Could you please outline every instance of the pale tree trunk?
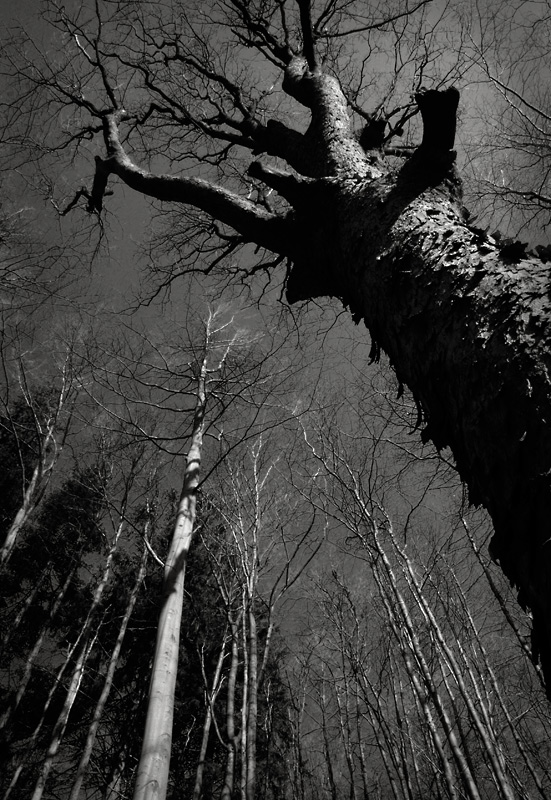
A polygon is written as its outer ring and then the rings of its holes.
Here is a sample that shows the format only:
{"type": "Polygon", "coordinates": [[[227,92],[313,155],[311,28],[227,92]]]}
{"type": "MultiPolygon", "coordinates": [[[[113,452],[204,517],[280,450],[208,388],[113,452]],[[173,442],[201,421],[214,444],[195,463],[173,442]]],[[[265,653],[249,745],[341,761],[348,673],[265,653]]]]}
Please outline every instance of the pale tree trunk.
{"type": "Polygon", "coordinates": [[[327,770],[327,775],[331,796],[331,800],[338,800],[338,796],[332,752],[331,754],[330,739],[328,729],[327,712],[326,687],[325,689],[326,679],[323,675],[321,681],[322,685],[319,691],[319,705],[321,712],[321,723],[325,758],[327,770]]]}
{"type": "MultiPolygon", "coordinates": [[[[456,587],[456,595],[459,599],[468,627],[471,641],[476,644],[476,656],[475,667],[480,672],[484,670],[489,680],[489,690],[484,701],[488,728],[492,727],[492,706],[496,699],[509,729],[511,737],[514,742],[523,761],[534,782],[537,790],[544,799],[546,795],[539,773],[518,729],[518,720],[513,716],[503,696],[502,687],[496,675],[465,598],[464,592],[455,573],[451,570],[451,577],[456,587]]],[[[471,661],[466,654],[458,637],[457,644],[465,663],[470,665],[471,661]]],[[[499,735],[494,734],[495,746],[499,749],[499,742],[502,737],[503,732],[501,728],[499,735]]],[[[503,771],[507,772],[507,764],[504,756],[503,771]]]]}
{"type": "Polygon", "coordinates": [[[199,800],[202,794],[203,778],[207,750],[211,727],[214,716],[214,704],[219,691],[222,685],[221,678],[222,668],[226,653],[226,633],[225,633],[213,679],[211,688],[209,689],[205,670],[203,666],[203,676],[205,683],[205,693],[207,700],[207,707],[199,756],[196,773],[196,777],[193,791],[192,800],[199,800]]]}
{"type": "MultiPolygon", "coordinates": [[[[259,585],[262,581],[262,571],[272,564],[271,555],[274,539],[273,519],[271,515],[278,493],[277,481],[270,478],[274,465],[272,461],[263,465],[264,443],[262,433],[246,451],[246,462],[228,460],[228,482],[224,486],[223,498],[218,505],[218,510],[225,522],[231,538],[232,555],[235,559],[237,582],[241,589],[243,672],[243,691],[241,701],[241,733],[239,738],[241,767],[240,793],[243,800],[253,800],[258,792],[257,779],[258,692],[268,663],[274,626],[274,609],[282,597],[295,583],[319,550],[321,543],[313,549],[302,563],[294,565],[311,533],[313,521],[308,525],[299,539],[292,547],[286,546],[277,568],[263,587],[267,595],[267,632],[262,651],[259,651],[257,624],[257,606],[259,585]]],[[[232,749],[233,734],[228,736],[229,758],[235,758],[232,749]]],[[[229,602],[226,591],[218,580],[220,592],[227,606],[229,602]]],[[[228,796],[229,789],[226,785],[224,799],[228,796]]],[[[211,554],[214,563],[216,558],[211,554]]]]}
{"type": "Polygon", "coordinates": [[[307,679],[308,675],[305,670],[301,670],[296,686],[296,691],[290,692],[292,706],[288,708],[288,717],[291,730],[292,764],[291,780],[294,797],[298,800],[305,800],[306,794],[307,761],[304,754],[303,725],[307,696],[307,679]]]}
{"type": "MultiPolygon", "coordinates": [[[[88,656],[86,643],[90,640],[92,627],[96,620],[96,613],[99,607],[109,580],[114,556],[117,550],[120,537],[125,523],[121,519],[106,559],[102,575],[95,589],[91,605],[78,637],[67,653],[64,663],[58,671],[43,708],[42,715],[29,740],[29,744],[36,741],[45,719],[48,708],[73,655],[77,652],[78,647],[81,646],[79,660],[84,652],[88,656]]],[[[16,785],[25,763],[21,763],[16,769],[4,798],[6,800],[16,785]]],[[[82,675],[80,674],[77,681],[74,670],[71,685],[78,692],[82,675]]],[[[42,793],[44,786],[40,788],[38,783],[36,789],[42,793]]],[[[65,723],[60,728],[62,737],[65,727],[65,723]]],[[[51,764],[44,775],[47,777],[51,764]]]]}
{"type": "Polygon", "coordinates": [[[226,708],[226,720],[227,752],[224,783],[221,792],[221,800],[231,800],[233,792],[236,754],[239,735],[236,730],[235,717],[235,699],[239,661],[239,636],[238,621],[229,618],[231,629],[231,660],[228,681],[226,708]]]}
{"type": "MultiPolygon", "coordinates": [[[[145,545],[138,574],[130,595],[115,644],[112,652],[104,682],[104,686],[96,704],[84,748],[77,770],[69,800],[77,800],[79,796],[88,765],[93,749],[99,724],[110,693],[120,653],[129,621],[135,605],[140,588],[146,573],[148,551],[145,545]]],[[[145,534],[147,537],[147,522],[145,534]]]]}
{"type": "Polygon", "coordinates": [[[249,666],[247,634],[248,625],[247,614],[247,603],[245,597],[245,589],[243,589],[242,596],[242,615],[241,619],[242,625],[241,634],[243,658],[243,669],[241,711],[240,754],[240,792],[241,800],[246,800],[247,774],[248,721],[248,709],[250,685],[249,680],[249,666]]]}
{"type": "MultiPolygon", "coordinates": [[[[492,725],[486,705],[480,693],[478,681],[472,671],[470,662],[465,657],[463,668],[458,662],[454,653],[448,644],[431,608],[422,591],[421,582],[415,573],[409,558],[396,541],[392,527],[389,522],[388,533],[395,552],[400,559],[402,570],[417,605],[429,627],[430,632],[443,663],[453,678],[464,701],[470,717],[478,733],[480,742],[487,755],[500,796],[508,800],[514,800],[514,793],[506,774],[507,770],[504,757],[492,725]],[[471,678],[468,684],[466,678],[471,678]],[[479,702],[475,703],[476,698],[479,702]]],[[[458,638],[457,646],[462,656],[464,651],[458,638]]],[[[382,553],[382,545],[378,544],[378,550],[382,553]]],[[[451,698],[453,699],[452,691],[448,689],[451,698]]]]}
{"type": "Polygon", "coordinates": [[[186,561],[193,535],[196,516],[196,494],[199,481],[206,407],[207,361],[208,340],[198,379],[194,420],[191,441],[170,549],[166,560],[163,587],[163,602],[159,619],[143,744],[135,782],[134,800],[164,800],[167,792],[172,741],[172,728],[177,671],[186,561]]]}
{"type": "Polygon", "coordinates": [[[65,673],[83,638],[84,629],[83,628],[74,644],[67,650],[63,664],[59,668],[48,694],[43,707],[41,716],[31,735],[25,742],[25,753],[16,768],[5,793],[3,800],[7,800],[18,783],[21,774],[27,763],[27,756],[31,753],[31,749],[37,741],[40,732],[44,723],[49,708],[55,693],[65,673]]]}
{"type": "Polygon", "coordinates": [[[50,624],[59,609],[76,571],[76,566],[69,574],[65,582],[59,591],[50,609],[48,620],[46,620],[31,652],[27,657],[24,674],[19,684],[17,692],[13,701],[6,710],[0,721],[0,730],[6,726],[11,716],[17,709],[25,692],[31,676],[33,666],[36,658],[42,647],[42,645],[50,624]]]}
{"type": "Polygon", "coordinates": [[[356,732],[358,743],[358,757],[360,764],[360,769],[362,781],[363,797],[364,800],[368,800],[369,795],[368,782],[368,770],[364,744],[362,734],[359,696],[357,693],[356,698],[356,732]]]}
{"type": "Polygon", "coordinates": [[[390,658],[391,665],[394,702],[394,713],[398,730],[398,752],[397,756],[403,766],[403,770],[409,798],[413,798],[416,794],[420,794],[419,776],[417,768],[417,757],[415,749],[412,745],[413,740],[411,735],[408,717],[407,713],[403,714],[401,704],[404,694],[403,685],[399,674],[393,669],[392,658],[390,658]],[[416,789],[414,790],[412,783],[412,771],[416,782],[416,789]],[[410,759],[413,769],[409,769],[410,759]]]}
{"type": "Polygon", "coordinates": [[[393,796],[396,800],[406,794],[406,784],[403,772],[403,763],[396,738],[394,727],[388,718],[378,687],[373,685],[369,672],[362,660],[358,667],[358,680],[359,684],[371,725],[378,733],[377,747],[382,759],[392,792],[393,796]],[[396,774],[400,782],[399,788],[396,779],[396,774]]]}
{"type": "Polygon", "coordinates": [[[256,792],[256,748],[258,701],[258,646],[256,621],[252,598],[248,599],[248,621],[248,681],[246,710],[247,728],[246,751],[246,785],[245,794],[246,800],[255,800],[256,792]]]}
{"type": "Polygon", "coordinates": [[[70,714],[79,690],[88,657],[95,643],[96,637],[94,637],[88,642],[84,642],[78,659],[75,665],[63,707],[55,724],[45,760],[35,786],[31,800],[41,800],[51,768],[59,750],[70,714]]]}
{"type": "Polygon", "coordinates": [[[38,458],[30,481],[23,494],[22,504],[16,514],[0,550],[0,567],[4,567],[11,557],[20,533],[43,498],[60,455],[71,424],[70,415],[60,431],[60,416],[72,396],[72,383],[74,379],[72,367],[72,354],[68,349],[61,370],[61,384],[54,408],[50,413],[46,421],[41,423],[34,409],[32,397],[29,390],[23,362],[21,360],[19,380],[20,388],[28,406],[32,410],[39,448],[38,458]]]}
{"type": "Polygon", "coordinates": [[[470,800],[480,800],[477,786],[467,761],[457,741],[453,726],[425,659],[406,605],[396,585],[394,577],[387,562],[385,566],[386,577],[375,565],[373,573],[386,608],[389,620],[402,652],[407,673],[415,694],[418,699],[440,763],[449,795],[454,800],[458,797],[455,781],[444,745],[430,706],[431,700],[434,705],[460,776],[462,787],[470,800]],[[419,671],[423,679],[423,686],[419,678],[419,671]]]}
{"type": "Polygon", "coordinates": [[[349,795],[350,800],[357,800],[356,784],[355,783],[356,765],[354,764],[353,747],[353,738],[351,729],[349,707],[348,684],[346,672],[343,671],[344,689],[342,693],[344,694],[344,702],[339,685],[335,685],[335,694],[334,694],[338,712],[338,719],[340,738],[348,770],[350,790],[349,795]]]}
{"type": "Polygon", "coordinates": [[[380,560],[373,563],[373,574],[382,598],[393,630],[402,651],[408,676],[420,704],[437,753],[450,797],[454,798],[458,796],[450,766],[448,755],[445,751],[438,728],[430,707],[432,701],[457,768],[463,790],[471,800],[480,800],[478,789],[467,759],[460,746],[450,717],[440,692],[435,683],[416,631],[416,627],[404,598],[398,587],[397,581],[387,556],[378,539],[378,534],[374,533],[373,537],[380,560]],[[422,677],[423,685],[419,679],[419,672],[422,677]]]}
{"type": "Polygon", "coordinates": [[[4,566],[8,561],[12,553],[21,530],[28,520],[33,510],[38,504],[42,492],[40,492],[42,470],[40,465],[36,464],[31,480],[25,490],[22,503],[8,531],[0,552],[0,566],[4,566]]]}

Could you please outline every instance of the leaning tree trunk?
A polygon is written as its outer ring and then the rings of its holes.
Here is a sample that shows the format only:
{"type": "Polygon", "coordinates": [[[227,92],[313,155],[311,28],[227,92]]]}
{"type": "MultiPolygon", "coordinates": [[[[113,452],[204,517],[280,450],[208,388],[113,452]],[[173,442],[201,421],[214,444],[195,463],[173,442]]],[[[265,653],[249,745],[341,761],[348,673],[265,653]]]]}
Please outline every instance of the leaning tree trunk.
{"type": "MultiPolygon", "coordinates": [[[[449,93],[428,92],[417,98],[423,113],[432,103],[432,114],[424,112],[426,142],[394,173],[380,161],[365,175],[349,173],[317,180],[299,190],[308,194],[309,203],[300,220],[311,246],[297,246],[287,287],[290,302],[322,295],[337,296],[349,307],[356,322],[364,321],[372,336],[372,358],[385,350],[401,384],[408,385],[417,403],[423,440],[432,440],[439,450],[450,446],[472,504],[487,507],[495,526],[490,553],[519,590],[519,603],[533,611],[533,658],[540,658],[548,687],[551,683],[551,363],[551,266],[536,256],[527,256],[519,242],[502,247],[484,232],[469,225],[448,137],[440,142],[433,129],[440,123],[448,130],[457,104],[450,104],[449,93]]],[[[253,172],[275,186],[281,177],[258,165],[253,172]]]]}
{"type": "Polygon", "coordinates": [[[423,181],[430,172],[421,162],[404,167],[394,186],[379,193],[379,224],[366,234],[365,219],[373,205],[372,192],[358,192],[351,186],[343,193],[342,208],[349,213],[348,234],[341,236],[342,264],[347,265],[345,298],[358,318],[364,318],[373,338],[375,355],[379,347],[387,352],[401,382],[409,386],[418,404],[424,440],[432,439],[438,449],[450,446],[473,505],[485,505],[492,517],[495,532],[490,553],[520,590],[519,603],[532,609],[534,656],[540,656],[549,687],[551,675],[551,521],[551,312],[549,268],[537,258],[517,259],[514,252],[500,252],[494,242],[464,224],[459,199],[441,183],[407,202],[413,180],[423,181]]]}

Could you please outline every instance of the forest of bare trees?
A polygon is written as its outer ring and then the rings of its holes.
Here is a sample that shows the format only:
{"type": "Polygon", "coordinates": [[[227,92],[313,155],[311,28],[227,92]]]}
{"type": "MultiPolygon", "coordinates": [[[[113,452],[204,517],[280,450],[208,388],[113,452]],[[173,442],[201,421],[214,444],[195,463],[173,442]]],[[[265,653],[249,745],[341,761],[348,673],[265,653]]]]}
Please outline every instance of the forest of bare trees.
{"type": "Polygon", "coordinates": [[[13,800],[193,800],[544,799],[551,795],[551,602],[548,518],[551,507],[549,211],[551,5],[548,0],[391,0],[162,0],[44,0],[39,7],[12,9],[1,37],[0,353],[0,797],[13,800]]]}

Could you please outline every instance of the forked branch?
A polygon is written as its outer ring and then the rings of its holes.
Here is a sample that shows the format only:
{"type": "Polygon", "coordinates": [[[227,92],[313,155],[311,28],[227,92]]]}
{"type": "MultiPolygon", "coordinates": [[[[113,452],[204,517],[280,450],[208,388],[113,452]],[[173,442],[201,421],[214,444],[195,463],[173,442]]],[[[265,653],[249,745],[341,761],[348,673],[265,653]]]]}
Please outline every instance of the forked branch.
{"type": "Polygon", "coordinates": [[[126,153],[120,141],[118,123],[126,116],[125,111],[107,113],[104,117],[104,137],[107,153],[107,158],[96,157],[96,171],[88,205],[88,211],[100,212],[110,175],[117,175],[127,186],[144,195],[163,201],[192,205],[231,227],[249,241],[282,255],[287,255],[287,243],[291,240],[293,223],[288,217],[272,213],[253,202],[225,188],[199,178],[190,178],[165,174],[154,174],[136,165],[126,153]]]}

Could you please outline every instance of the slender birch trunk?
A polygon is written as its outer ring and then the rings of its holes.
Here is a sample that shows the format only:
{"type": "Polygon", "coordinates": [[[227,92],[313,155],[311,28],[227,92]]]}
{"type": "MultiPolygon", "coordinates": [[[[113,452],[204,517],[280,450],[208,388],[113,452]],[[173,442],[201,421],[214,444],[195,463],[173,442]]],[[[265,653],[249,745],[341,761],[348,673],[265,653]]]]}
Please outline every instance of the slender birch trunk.
{"type": "Polygon", "coordinates": [[[214,704],[217,696],[222,684],[221,679],[222,669],[226,654],[226,647],[227,643],[225,632],[210,692],[207,684],[206,673],[203,667],[203,675],[205,682],[205,693],[207,701],[207,707],[199,756],[193,793],[192,800],[199,800],[201,796],[202,792],[203,777],[210,731],[214,715],[214,704]]]}
{"type": "Polygon", "coordinates": [[[82,785],[92,753],[100,721],[111,690],[120,652],[125,636],[127,627],[135,605],[140,588],[146,573],[148,549],[144,546],[139,572],[129,598],[124,616],[120,626],[116,642],[112,652],[102,691],[96,705],[88,733],[85,745],[77,770],[69,800],[75,800],[79,797],[82,785]]]}
{"type": "MultiPolygon", "coordinates": [[[[30,753],[37,740],[45,720],[49,708],[55,693],[60,684],[65,673],[83,638],[84,628],[83,628],[74,644],[69,647],[65,655],[65,659],[63,663],[59,668],[43,706],[41,717],[30,736],[25,742],[25,754],[30,753]]],[[[17,784],[21,774],[27,763],[25,755],[16,768],[2,800],[7,800],[17,784]]]]}
{"type": "Polygon", "coordinates": [[[163,590],[163,602],[159,620],[144,736],[134,792],[134,800],[164,800],[167,792],[172,739],[173,714],[177,671],[186,561],[194,530],[196,515],[196,492],[199,481],[206,403],[207,357],[206,348],[198,380],[192,436],[172,540],[165,567],[163,590]]]}
{"type": "Polygon", "coordinates": [[[235,698],[239,657],[238,630],[238,620],[229,619],[232,634],[231,661],[228,682],[226,709],[227,758],[224,783],[221,792],[221,800],[231,800],[233,792],[234,781],[235,761],[236,756],[238,735],[236,731],[235,720],[235,698]]]}
{"type": "MultiPolygon", "coordinates": [[[[56,435],[62,409],[66,406],[71,394],[72,375],[71,354],[68,350],[62,369],[62,381],[55,408],[42,428],[37,415],[33,412],[36,429],[38,433],[39,453],[38,460],[31,479],[23,495],[23,501],[10,527],[0,550],[0,567],[4,567],[13,553],[19,534],[31,515],[39,504],[46,491],[56,464],[64,445],[71,423],[69,417],[57,440],[56,435]]],[[[20,385],[29,408],[33,409],[33,403],[28,391],[27,380],[23,366],[20,361],[21,372],[20,377],[20,385]]]]}
{"type": "Polygon", "coordinates": [[[28,520],[32,512],[37,506],[42,494],[42,471],[41,466],[37,464],[35,468],[31,479],[23,495],[23,501],[12,522],[0,551],[0,566],[5,566],[11,556],[18,537],[21,530],[28,520]]]}
{"type": "MultiPolygon", "coordinates": [[[[477,659],[476,664],[480,674],[480,666],[483,666],[487,673],[490,684],[490,695],[492,699],[496,698],[510,731],[511,735],[540,795],[546,799],[545,790],[535,764],[519,734],[518,725],[518,720],[513,717],[503,696],[500,682],[498,680],[483,642],[478,632],[473,618],[460,584],[456,575],[452,572],[451,577],[454,582],[473,642],[477,643],[477,654],[481,664],[477,659]]],[[[465,660],[467,659],[464,648],[458,639],[458,646],[465,660]]],[[[487,724],[493,723],[491,717],[487,724]]]]}
{"type": "Polygon", "coordinates": [[[76,571],[76,566],[69,573],[65,582],[59,591],[50,609],[49,616],[45,622],[37,639],[26,661],[24,673],[13,701],[0,719],[0,730],[6,726],[11,716],[17,709],[23,697],[31,677],[33,666],[36,658],[42,647],[43,642],[52,620],[59,609],[76,571]]]}
{"type": "Polygon", "coordinates": [[[241,712],[240,760],[240,794],[241,800],[247,800],[246,796],[247,780],[247,757],[248,735],[248,715],[249,693],[250,688],[249,681],[249,661],[247,627],[247,605],[245,589],[243,590],[242,609],[242,629],[241,634],[242,640],[243,662],[243,670],[241,712]]]}
{"type": "MultiPolygon", "coordinates": [[[[349,793],[350,800],[357,800],[357,795],[355,783],[355,766],[353,756],[353,746],[350,725],[348,690],[346,674],[343,670],[343,678],[345,683],[344,690],[344,703],[339,685],[336,685],[334,695],[338,713],[337,715],[340,737],[348,770],[349,784],[350,788],[349,793]]],[[[344,779],[344,768],[342,774],[344,779]]]]}
{"type": "Polygon", "coordinates": [[[245,794],[246,800],[255,800],[256,792],[256,748],[258,705],[258,651],[257,628],[252,596],[249,600],[248,619],[248,681],[247,702],[246,706],[247,712],[246,766],[246,779],[245,794]]]}
{"type": "MultiPolygon", "coordinates": [[[[464,669],[459,665],[454,653],[447,643],[441,628],[423,594],[420,582],[407,555],[399,546],[390,527],[389,532],[394,549],[400,560],[403,573],[421,612],[429,625],[437,646],[448,666],[467,708],[471,719],[479,735],[479,739],[487,754],[497,788],[503,798],[507,800],[514,800],[514,793],[506,773],[506,766],[503,754],[496,737],[484,703],[479,691],[478,684],[467,659],[464,660],[464,669]],[[470,679],[471,691],[465,681],[465,672],[470,679]],[[478,701],[478,710],[473,700],[473,693],[478,701]]],[[[459,639],[457,644],[460,649],[459,639]]]]}
{"type": "Polygon", "coordinates": [[[75,665],[63,707],[55,724],[45,760],[35,786],[31,800],[41,800],[50,771],[60,747],[70,714],[78,693],[84,672],[84,668],[91,651],[94,646],[97,636],[94,636],[90,642],[84,642],[78,659],[75,665]]]}
{"type": "Polygon", "coordinates": [[[325,677],[322,677],[322,684],[319,696],[324,752],[327,768],[327,774],[330,790],[331,800],[338,800],[338,794],[334,769],[330,746],[327,718],[327,703],[325,693],[325,677]]]}
{"type": "MultiPolygon", "coordinates": [[[[78,646],[82,643],[81,655],[86,652],[97,610],[100,605],[104,591],[109,581],[114,556],[117,550],[119,541],[124,525],[122,518],[124,511],[105,562],[104,569],[100,580],[94,592],[92,602],[76,642],[70,647],[64,663],[58,672],[45,703],[41,718],[29,740],[29,744],[35,742],[44,722],[47,711],[57,688],[73,655],[77,652],[78,646]]],[[[16,770],[4,796],[4,800],[8,798],[17,783],[25,763],[20,763],[16,770]]],[[[80,685],[80,679],[75,685],[77,693],[80,685]]],[[[72,685],[75,672],[73,671],[72,685]]],[[[63,725],[62,735],[65,727],[63,725]]]]}
{"type": "Polygon", "coordinates": [[[415,626],[406,603],[400,591],[389,560],[379,541],[378,535],[375,531],[373,537],[382,568],[375,562],[373,566],[373,573],[396,636],[402,647],[404,633],[407,638],[407,645],[412,655],[403,646],[404,660],[410,681],[419,699],[439,757],[448,789],[452,798],[457,796],[448,760],[429,706],[429,698],[433,702],[462,781],[463,788],[471,800],[481,800],[477,786],[466,759],[459,745],[449,716],[425,658],[417,636],[415,626]],[[421,686],[418,675],[412,663],[412,656],[422,676],[425,689],[421,686]],[[401,616],[397,620],[397,611],[401,616]]]}

